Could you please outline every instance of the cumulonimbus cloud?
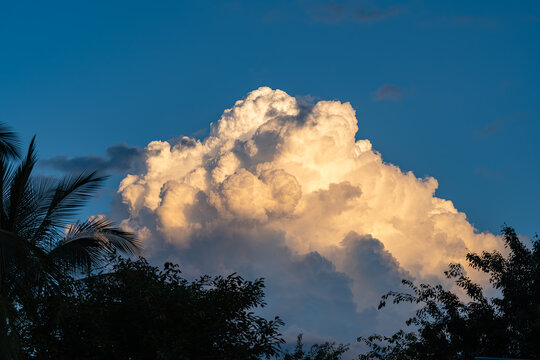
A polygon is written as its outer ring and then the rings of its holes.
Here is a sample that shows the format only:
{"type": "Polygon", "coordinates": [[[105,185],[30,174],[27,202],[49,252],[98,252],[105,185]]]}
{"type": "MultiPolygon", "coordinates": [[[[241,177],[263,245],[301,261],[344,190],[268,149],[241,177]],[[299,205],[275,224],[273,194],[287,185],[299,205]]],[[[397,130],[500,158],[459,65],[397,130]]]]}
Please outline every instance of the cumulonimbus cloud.
{"type": "Polygon", "coordinates": [[[468,251],[500,248],[499,238],[489,233],[479,233],[467,220],[466,215],[455,208],[451,201],[435,197],[438,182],[432,177],[421,178],[385,162],[367,139],[356,140],[358,128],[355,112],[350,104],[337,101],[321,101],[310,105],[279,90],[262,87],[252,92],[225,111],[220,119],[211,125],[210,135],[202,141],[187,136],[173,142],[153,141],[145,148],[144,171],[126,176],[118,189],[118,200],[126,210],[123,225],[136,232],[145,242],[150,258],[179,260],[186,272],[195,274],[237,271],[248,276],[263,276],[267,279],[269,301],[292,329],[319,336],[332,336],[351,341],[362,332],[388,329],[394,318],[374,311],[381,294],[398,286],[401,278],[438,279],[449,262],[461,262],[468,251]]]}

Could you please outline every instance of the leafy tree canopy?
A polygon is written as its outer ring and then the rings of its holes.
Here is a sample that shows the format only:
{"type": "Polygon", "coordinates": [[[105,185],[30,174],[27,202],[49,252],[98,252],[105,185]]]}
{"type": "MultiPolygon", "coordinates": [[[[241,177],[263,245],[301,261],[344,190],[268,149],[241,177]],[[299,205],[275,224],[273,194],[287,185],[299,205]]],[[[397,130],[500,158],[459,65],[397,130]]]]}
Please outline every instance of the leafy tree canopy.
{"type": "Polygon", "coordinates": [[[340,344],[338,345],[334,342],[326,342],[322,344],[315,344],[311,346],[309,350],[305,351],[302,341],[302,334],[300,334],[297,339],[297,343],[293,353],[286,351],[282,359],[285,360],[340,360],[343,354],[347,352],[350,348],[346,345],[340,344]]]}
{"type": "Polygon", "coordinates": [[[469,253],[466,258],[471,268],[487,273],[492,286],[498,290],[499,296],[488,298],[484,295],[484,289],[469,278],[460,264],[451,264],[445,274],[449,279],[453,279],[458,287],[463,289],[467,297],[467,301],[462,300],[457,294],[444,289],[441,285],[415,284],[404,279],[403,283],[411,289],[412,293],[389,292],[382,297],[379,308],[386,306],[386,302],[391,299],[393,303],[410,302],[421,306],[414,316],[407,321],[407,325],[413,325],[418,330],[409,332],[401,330],[389,337],[378,335],[358,339],[369,347],[370,351],[360,356],[362,360],[375,359],[471,359],[477,356],[524,358],[540,358],[540,243],[537,236],[533,241],[532,248],[527,247],[518,237],[513,228],[505,226],[502,231],[505,245],[508,250],[507,257],[497,251],[480,253],[469,253]]]}
{"type": "Polygon", "coordinates": [[[205,276],[191,282],[182,277],[177,265],[166,263],[163,269],[152,266],[143,258],[133,261],[128,259],[116,258],[112,270],[77,280],[72,280],[65,284],[69,292],[49,296],[46,303],[42,302],[41,316],[35,326],[31,341],[36,358],[62,359],[256,359],[277,355],[283,341],[278,329],[283,323],[278,317],[268,320],[252,313],[255,308],[264,306],[264,280],[248,281],[237,275],[211,277],[205,276]]]}

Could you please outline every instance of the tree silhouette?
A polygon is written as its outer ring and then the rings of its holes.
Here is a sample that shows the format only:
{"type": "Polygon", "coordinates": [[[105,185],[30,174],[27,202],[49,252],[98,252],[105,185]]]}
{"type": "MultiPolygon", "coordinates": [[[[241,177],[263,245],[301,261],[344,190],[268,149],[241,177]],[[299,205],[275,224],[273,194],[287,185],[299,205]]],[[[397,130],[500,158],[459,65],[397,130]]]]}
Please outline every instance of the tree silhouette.
{"type": "Polygon", "coordinates": [[[139,243],[131,234],[116,227],[107,219],[95,217],[83,222],[73,222],[73,218],[102,185],[106,177],[98,176],[96,172],[83,173],[77,176],[67,176],[59,180],[39,179],[34,177],[33,173],[37,160],[34,137],[31,141],[25,156],[20,160],[15,134],[4,125],[0,126],[0,348],[12,350],[1,352],[8,358],[14,357],[17,349],[21,344],[21,334],[24,330],[30,317],[35,315],[35,299],[39,298],[47,286],[54,286],[66,272],[71,273],[84,270],[106,258],[110,253],[117,250],[131,255],[139,250],[139,243]]]}
{"type": "Polygon", "coordinates": [[[417,331],[407,332],[401,330],[389,337],[378,335],[358,339],[369,347],[370,351],[361,355],[359,359],[471,359],[476,356],[539,358],[540,354],[540,277],[540,243],[537,236],[530,249],[519,239],[513,228],[506,226],[502,229],[505,246],[508,250],[507,257],[497,251],[467,254],[466,258],[471,268],[488,273],[490,282],[500,296],[486,298],[483,287],[471,281],[460,264],[451,264],[445,274],[449,279],[453,279],[458,287],[462,289],[469,301],[465,302],[456,294],[445,289],[440,285],[435,286],[424,284],[416,285],[411,281],[403,280],[403,284],[412,289],[412,293],[389,292],[382,297],[379,308],[384,307],[390,298],[395,303],[407,302],[423,305],[405,324],[415,326],[417,331]]]}
{"type": "Polygon", "coordinates": [[[109,271],[73,281],[66,286],[74,288],[68,293],[49,294],[46,301],[41,303],[45,310],[33,325],[32,340],[32,353],[39,359],[194,359],[252,360],[276,355],[283,340],[278,330],[283,323],[278,317],[268,320],[253,313],[253,309],[264,306],[264,284],[262,280],[247,281],[235,274],[224,277],[214,277],[204,276],[193,281],[184,280],[177,265],[166,263],[163,269],[152,266],[143,258],[134,261],[117,257],[113,262],[114,266],[109,271]],[[49,306],[53,308],[62,307],[61,316],[56,318],[55,311],[46,311],[49,306]]]}
{"type": "Polygon", "coordinates": [[[305,350],[302,341],[302,334],[299,334],[297,338],[297,342],[293,353],[286,351],[282,358],[284,360],[340,360],[343,354],[347,352],[350,348],[346,345],[340,344],[338,345],[334,342],[326,342],[322,344],[315,344],[310,347],[309,350],[305,350]]]}

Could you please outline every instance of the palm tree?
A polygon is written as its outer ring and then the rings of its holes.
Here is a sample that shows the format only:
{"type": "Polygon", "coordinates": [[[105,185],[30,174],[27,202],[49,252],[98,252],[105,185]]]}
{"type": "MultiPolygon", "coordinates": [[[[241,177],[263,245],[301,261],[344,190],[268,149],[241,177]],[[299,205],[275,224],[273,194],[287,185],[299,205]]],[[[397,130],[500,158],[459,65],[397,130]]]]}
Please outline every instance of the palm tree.
{"type": "Polygon", "coordinates": [[[99,263],[112,253],[118,251],[130,255],[136,254],[140,249],[140,245],[133,235],[116,227],[104,217],[94,217],[82,222],[73,222],[73,218],[102,185],[106,178],[94,172],[83,173],[77,176],[67,176],[60,180],[38,179],[32,175],[37,159],[34,137],[30,143],[27,153],[22,159],[19,154],[17,136],[4,125],[0,123],[0,348],[13,347],[17,339],[17,315],[22,311],[32,311],[25,308],[26,299],[34,299],[45,285],[54,285],[60,276],[84,271],[99,263]]]}

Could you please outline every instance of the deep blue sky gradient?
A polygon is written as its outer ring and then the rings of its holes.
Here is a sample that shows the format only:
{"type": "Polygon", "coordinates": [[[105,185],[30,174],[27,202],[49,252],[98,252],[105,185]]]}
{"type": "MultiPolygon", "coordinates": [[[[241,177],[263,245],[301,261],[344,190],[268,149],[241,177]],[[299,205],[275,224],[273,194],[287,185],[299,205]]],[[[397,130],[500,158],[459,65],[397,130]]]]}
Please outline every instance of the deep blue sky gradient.
{"type": "MultiPolygon", "coordinates": [[[[530,236],[540,229],[540,117],[540,1],[355,1],[302,1],[0,1],[0,121],[10,124],[27,141],[37,133],[41,159],[62,155],[74,156],[103,155],[107,147],[120,142],[143,147],[152,140],[165,140],[181,135],[205,136],[209,123],[217,120],[222,112],[249,91],[263,85],[284,90],[292,95],[308,95],[316,99],[336,99],[350,102],[357,111],[360,138],[369,138],[385,160],[419,176],[431,175],[439,181],[438,196],[452,200],[480,230],[498,231],[504,221],[530,236]],[[401,99],[376,100],[377,89],[388,83],[401,89],[401,99]]],[[[96,211],[107,212],[107,195],[91,207],[96,211]]],[[[118,176],[108,183],[113,188],[117,186],[118,176]]]]}

